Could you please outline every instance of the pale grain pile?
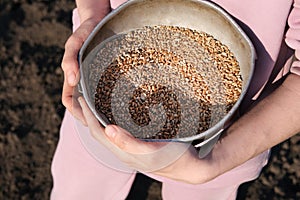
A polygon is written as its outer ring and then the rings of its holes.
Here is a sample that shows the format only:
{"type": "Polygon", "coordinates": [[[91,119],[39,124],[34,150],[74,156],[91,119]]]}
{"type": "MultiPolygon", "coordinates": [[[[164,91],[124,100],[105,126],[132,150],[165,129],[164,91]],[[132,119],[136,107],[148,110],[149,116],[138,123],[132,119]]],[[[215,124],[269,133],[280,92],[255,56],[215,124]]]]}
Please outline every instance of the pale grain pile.
{"type": "Polygon", "coordinates": [[[207,33],[194,31],[186,28],[167,26],[156,26],[139,29],[123,34],[118,35],[103,43],[90,66],[90,78],[97,81],[95,92],[95,106],[98,111],[104,114],[111,123],[117,124],[126,129],[138,138],[149,139],[167,139],[179,137],[188,137],[203,132],[218,122],[230,110],[241,94],[242,86],[239,64],[231,51],[219,41],[207,33]]]}

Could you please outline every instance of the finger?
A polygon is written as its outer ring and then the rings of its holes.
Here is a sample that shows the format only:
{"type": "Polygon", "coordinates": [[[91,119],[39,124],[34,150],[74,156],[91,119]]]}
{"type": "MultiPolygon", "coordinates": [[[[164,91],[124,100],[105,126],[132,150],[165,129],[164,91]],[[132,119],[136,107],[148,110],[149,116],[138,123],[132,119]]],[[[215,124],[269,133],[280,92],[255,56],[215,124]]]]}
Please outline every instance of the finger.
{"type": "Polygon", "coordinates": [[[74,117],[81,121],[83,125],[87,126],[87,122],[82,110],[82,109],[78,101],[78,97],[82,95],[77,91],[79,90],[75,89],[74,90],[72,100],[73,104],[72,102],[73,108],[73,113],[74,117]]]}
{"type": "Polygon", "coordinates": [[[99,122],[96,118],[92,112],[89,108],[86,102],[83,97],[79,97],[78,100],[79,103],[82,109],[84,117],[85,117],[87,125],[88,125],[90,132],[94,138],[109,149],[117,155],[121,153],[116,149],[116,146],[112,144],[105,134],[104,132],[104,128],[101,126],[99,122]]]}
{"type": "Polygon", "coordinates": [[[63,58],[62,64],[62,68],[66,76],[67,83],[71,86],[75,86],[78,83],[79,79],[78,55],[78,54],[84,42],[88,36],[94,28],[96,24],[96,22],[92,21],[86,21],[70,36],[65,45],[65,52],[63,58]]]}
{"type": "Polygon", "coordinates": [[[160,148],[166,145],[168,143],[160,142],[162,143],[146,142],[138,139],[131,135],[130,133],[123,129],[115,125],[108,125],[105,129],[105,133],[110,140],[121,149],[126,152],[128,153],[135,154],[148,154],[158,150],[160,148]]]}
{"type": "Polygon", "coordinates": [[[80,39],[73,34],[67,41],[65,45],[65,52],[63,56],[62,64],[62,68],[64,72],[66,80],[66,81],[69,85],[70,86],[74,86],[78,83],[79,79],[79,73],[78,58],[78,54],[81,47],[83,43],[83,41],[84,40],[80,39]]]}
{"type": "Polygon", "coordinates": [[[108,125],[105,129],[105,133],[111,142],[117,146],[119,149],[128,154],[122,154],[123,156],[118,157],[129,166],[140,171],[147,172],[153,172],[164,168],[177,161],[187,150],[190,146],[189,144],[172,142],[146,142],[135,138],[129,133],[125,130],[117,126],[113,125],[108,125]]]}
{"type": "Polygon", "coordinates": [[[98,121],[95,117],[91,110],[89,108],[86,102],[82,96],[78,98],[79,105],[81,106],[83,114],[86,120],[86,122],[89,127],[90,128],[95,130],[99,129],[104,131],[104,128],[100,125],[98,121]]]}
{"type": "Polygon", "coordinates": [[[71,112],[74,117],[79,120],[85,125],[87,125],[86,121],[81,108],[77,100],[77,99],[79,95],[77,88],[69,86],[70,85],[65,82],[64,81],[63,87],[62,98],[62,102],[63,104],[69,112],[71,112]]]}

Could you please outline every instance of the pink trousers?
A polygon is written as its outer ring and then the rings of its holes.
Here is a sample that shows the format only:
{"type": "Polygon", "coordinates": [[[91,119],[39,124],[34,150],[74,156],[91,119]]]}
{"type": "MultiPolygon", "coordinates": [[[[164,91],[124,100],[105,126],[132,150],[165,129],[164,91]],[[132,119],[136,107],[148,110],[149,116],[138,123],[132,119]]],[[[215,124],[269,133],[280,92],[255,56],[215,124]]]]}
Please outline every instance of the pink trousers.
{"type": "MultiPolygon", "coordinates": [[[[104,200],[108,199],[113,200],[120,200],[125,199],[129,192],[135,177],[136,172],[129,170],[119,170],[108,165],[100,161],[93,155],[93,151],[89,150],[86,142],[82,140],[81,134],[89,134],[88,129],[77,122],[69,112],[66,112],[61,128],[59,142],[54,156],[52,165],[53,187],[51,194],[51,200],[80,200],[84,199],[93,200],[99,199],[104,200]],[[83,131],[79,134],[78,130],[83,131]]],[[[239,185],[244,182],[252,180],[258,177],[264,165],[267,163],[269,153],[268,151],[248,161],[242,165],[224,174],[211,181],[204,184],[192,185],[174,181],[163,177],[159,177],[149,174],[145,174],[162,182],[162,195],[163,199],[182,200],[182,199],[197,200],[201,199],[208,200],[218,200],[235,199],[239,185]]]]}
{"type": "MultiPolygon", "coordinates": [[[[119,162],[109,151],[101,147],[101,145],[95,142],[90,135],[88,129],[76,121],[70,113],[66,112],[61,128],[59,140],[52,164],[53,188],[51,194],[51,200],[81,200],[85,199],[90,200],[122,200],[126,198],[130,190],[135,177],[136,172],[119,163],[117,167],[113,167],[114,164],[119,162]],[[99,154],[106,162],[99,159],[99,154]]],[[[231,200],[236,198],[237,190],[240,184],[254,179],[258,177],[262,168],[266,165],[269,155],[269,151],[267,151],[248,161],[242,165],[204,184],[192,185],[174,181],[163,177],[154,176],[150,174],[145,174],[148,176],[162,182],[162,195],[163,199],[182,200],[182,199],[195,200],[203,199],[204,200],[231,200]]],[[[73,17],[73,31],[80,25],[78,14],[75,9],[73,17]]]]}

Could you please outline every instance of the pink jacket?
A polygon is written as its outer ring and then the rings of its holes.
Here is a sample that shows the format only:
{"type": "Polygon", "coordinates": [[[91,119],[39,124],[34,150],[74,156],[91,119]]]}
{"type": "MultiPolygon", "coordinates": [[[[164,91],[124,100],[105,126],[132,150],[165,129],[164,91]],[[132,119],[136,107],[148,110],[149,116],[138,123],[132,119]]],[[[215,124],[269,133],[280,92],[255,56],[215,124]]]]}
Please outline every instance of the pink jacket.
{"type": "MultiPolygon", "coordinates": [[[[250,87],[248,96],[255,99],[255,97],[265,85],[268,80],[274,82],[290,71],[291,72],[300,75],[300,0],[245,0],[241,1],[237,0],[212,0],[217,4],[233,16],[251,39],[257,52],[258,57],[252,83],[250,87]],[[284,52],[279,55],[283,40],[291,49],[295,50],[296,59],[290,58],[284,52]],[[280,65],[280,69],[276,71],[274,76],[273,71],[276,61],[280,65]],[[288,21],[288,31],[285,30],[288,21]]],[[[116,8],[127,0],[111,0],[111,7],[116,8]]]]}

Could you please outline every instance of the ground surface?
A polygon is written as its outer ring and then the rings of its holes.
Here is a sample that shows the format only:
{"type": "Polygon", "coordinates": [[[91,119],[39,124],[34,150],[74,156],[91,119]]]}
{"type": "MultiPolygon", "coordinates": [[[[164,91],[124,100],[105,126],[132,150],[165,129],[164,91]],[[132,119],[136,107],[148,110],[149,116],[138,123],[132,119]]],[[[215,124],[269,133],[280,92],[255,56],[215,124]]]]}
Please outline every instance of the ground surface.
{"type": "MultiPolygon", "coordinates": [[[[74,2],[70,0],[42,0],[38,1],[24,0],[0,0],[0,109],[0,199],[7,200],[21,199],[26,200],[39,200],[48,199],[52,184],[50,172],[50,164],[58,139],[58,133],[64,110],[60,100],[63,76],[60,66],[65,41],[71,33],[71,11],[74,6],[74,2]]],[[[239,193],[239,199],[255,200],[262,199],[276,199],[291,200],[300,199],[300,136],[298,135],[274,148],[270,163],[264,170],[261,176],[255,181],[242,186],[239,193]]],[[[128,199],[161,199],[159,195],[160,184],[149,179],[139,176],[138,181],[128,199]]]]}

